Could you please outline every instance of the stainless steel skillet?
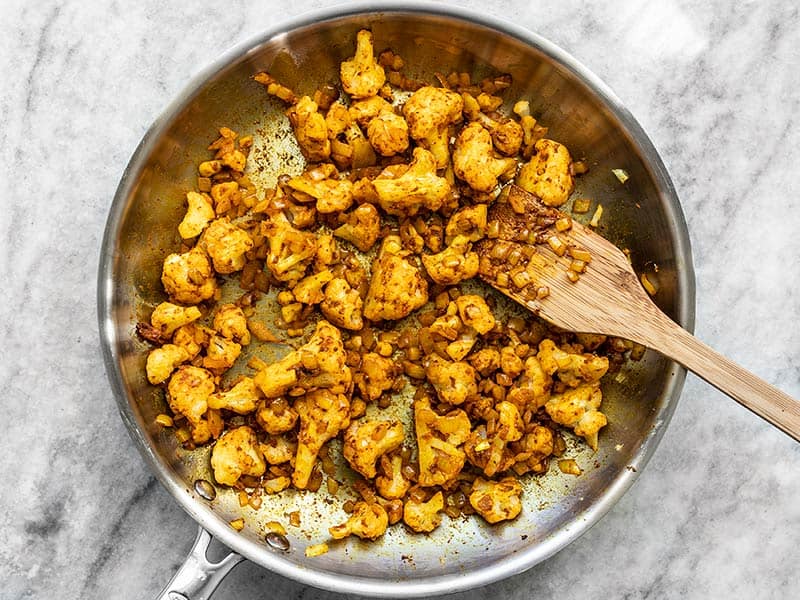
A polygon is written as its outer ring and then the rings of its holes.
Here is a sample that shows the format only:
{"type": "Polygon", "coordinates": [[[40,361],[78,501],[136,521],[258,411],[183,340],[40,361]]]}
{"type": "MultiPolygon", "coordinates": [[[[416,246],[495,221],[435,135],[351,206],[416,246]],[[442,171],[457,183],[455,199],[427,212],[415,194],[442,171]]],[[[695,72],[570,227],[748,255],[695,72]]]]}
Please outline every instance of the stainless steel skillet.
{"type": "Polygon", "coordinates": [[[210,533],[239,555],[302,583],[341,592],[388,597],[421,597],[473,588],[518,573],[549,557],[585,532],[621,497],[650,458],[675,408],[685,373],[681,368],[653,353],[605,383],[605,408],[611,424],[602,432],[598,453],[572,453],[587,468],[580,478],[563,475],[553,468],[547,476],[528,480],[525,487],[525,509],[517,521],[493,528],[474,519],[447,521],[431,535],[420,536],[396,527],[375,544],[353,540],[333,546],[327,555],[306,559],[304,548],[325,539],[328,525],[343,521],[342,500],[325,494],[287,493],[267,499],[258,511],[240,507],[234,493],[219,488],[211,502],[196,491],[196,480],[211,480],[206,451],[181,451],[173,435],[154,423],[155,416],[166,409],[162,392],[146,383],[143,366],[148,348],[135,337],[134,328],[164,296],[159,281],[162,258],[180,245],[175,229],[182,216],[185,192],[193,188],[197,163],[208,157],[205,149],[221,125],[257,137],[249,165],[259,183],[270,186],[279,172],[297,172],[303,167],[279,104],[265,97],[263,88],[251,80],[252,74],[265,69],[301,92],[312,92],[322,82],[335,81],[339,62],[351,55],[357,30],[371,28],[379,50],[389,46],[404,58],[413,77],[433,81],[434,72],[467,71],[479,79],[491,73],[511,73],[514,82],[507,99],[529,98],[534,115],[550,127],[550,136],[568,145],[574,156],[586,159],[590,167],[572,197],[588,197],[604,205],[602,234],[618,244],[630,248],[635,267],[658,264],[658,305],[687,330],[693,327],[694,277],[685,222],[672,184],[657,153],[639,125],[606,86],[562,50],[537,35],[508,23],[452,7],[404,2],[375,8],[356,4],[308,15],[265,33],[228,53],[194,80],[150,128],[127,166],[110,210],[99,267],[98,305],[101,339],[108,374],[122,417],[142,454],[162,484],[202,528],[194,551],[169,589],[191,598],[207,597],[224,574],[241,559],[235,554],[216,567],[203,560],[210,533]],[[265,541],[265,522],[287,522],[286,514],[295,510],[301,513],[301,526],[288,528],[288,549],[265,541]],[[233,531],[228,522],[242,515],[247,523],[243,532],[233,531]],[[624,168],[631,177],[623,186],[610,171],[624,168]]]}

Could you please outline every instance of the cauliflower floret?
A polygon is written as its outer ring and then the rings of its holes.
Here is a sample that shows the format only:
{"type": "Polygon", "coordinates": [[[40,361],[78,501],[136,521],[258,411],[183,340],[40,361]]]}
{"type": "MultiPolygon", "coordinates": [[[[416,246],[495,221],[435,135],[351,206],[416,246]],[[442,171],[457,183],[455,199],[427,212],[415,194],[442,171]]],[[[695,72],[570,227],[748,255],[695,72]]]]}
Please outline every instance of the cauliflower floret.
{"type": "Polygon", "coordinates": [[[440,401],[454,405],[462,404],[468,398],[478,393],[476,378],[476,373],[472,366],[465,362],[451,362],[441,358],[437,354],[432,354],[426,370],[426,375],[428,380],[435,388],[440,401]]]}
{"type": "Polygon", "coordinates": [[[446,89],[429,86],[424,86],[413,93],[404,105],[403,112],[409,126],[411,137],[423,147],[431,151],[435,158],[437,169],[445,168],[449,161],[449,126],[455,123],[461,119],[464,104],[461,96],[457,93],[446,89]]]}
{"type": "Polygon", "coordinates": [[[206,229],[201,239],[202,244],[212,259],[215,271],[221,274],[229,274],[241,270],[246,262],[245,253],[252,249],[254,244],[248,233],[235,225],[231,224],[228,217],[223,217],[212,222],[206,229]]]}
{"type": "Polygon", "coordinates": [[[371,204],[366,203],[359,206],[354,210],[348,214],[344,223],[334,230],[333,234],[338,237],[347,240],[362,252],[367,252],[376,242],[380,234],[381,223],[379,214],[376,208],[371,204]]]}
{"type": "Polygon", "coordinates": [[[319,213],[324,214],[347,210],[353,202],[353,183],[346,179],[340,180],[335,178],[336,174],[332,164],[329,169],[313,169],[289,180],[288,185],[293,189],[307,194],[316,200],[316,208],[319,213]],[[319,177],[326,174],[324,178],[319,177]]]}
{"type": "Polygon", "coordinates": [[[250,333],[247,327],[247,320],[241,308],[233,304],[222,304],[218,309],[214,317],[213,323],[213,327],[218,333],[224,337],[237,342],[244,346],[250,344],[250,333]]]}
{"type": "Polygon", "coordinates": [[[487,377],[500,368],[500,352],[494,348],[483,348],[470,357],[470,362],[475,370],[484,377],[487,377]]]}
{"type": "Polygon", "coordinates": [[[350,118],[360,126],[366,128],[371,120],[380,115],[386,113],[393,113],[394,110],[392,104],[379,96],[373,96],[371,97],[353,102],[348,109],[350,118]]]}
{"type": "Polygon", "coordinates": [[[341,261],[341,254],[336,241],[332,235],[322,234],[317,236],[316,240],[317,250],[316,248],[315,261],[316,269],[321,270],[341,261]]]}
{"type": "Polygon", "coordinates": [[[608,358],[587,353],[583,354],[569,352],[557,347],[551,339],[545,339],[540,344],[537,356],[545,372],[551,375],[556,374],[561,381],[571,387],[576,387],[582,382],[596,382],[607,372],[609,365],[608,358]]]}
{"type": "Polygon", "coordinates": [[[524,362],[522,360],[517,354],[515,348],[511,346],[506,346],[501,349],[501,371],[513,379],[515,378],[523,372],[525,368],[524,362]]]}
{"type": "Polygon", "coordinates": [[[222,215],[231,209],[234,205],[238,205],[241,199],[241,194],[239,190],[238,182],[232,181],[230,182],[225,182],[213,185],[210,192],[214,203],[214,207],[217,215],[222,215]]]}
{"type": "Polygon", "coordinates": [[[414,401],[414,413],[415,427],[418,449],[419,471],[418,484],[424,487],[443,485],[456,477],[463,467],[466,455],[460,447],[470,434],[470,422],[466,413],[458,408],[441,417],[431,409],[429,397],[424,396],[414,401]]]}
{"type": "Polygon", "coordinates": [[[187,239],[195,237],[201,233],[206,227],[216,216],[211,200],[205,195],[195,192],[187,192],[187,198],[188,206],[186,214],[178,227],[178,231],[183,239],[187,239]]]}
{"type": "Polygon", "coordinates": [[[182,326],[176,330],[173,336],[173,344],[182,348],[189,354],[189,360],[193,360],[200,352],[204,348],[207,346],[214,331],[195,323],[190,323],[182,326]]]}
{"type": "Polygon", "coordinates": [[[242,415],[251,413],[255,410],[260,399],[260,394],[253,380],[249,377],[245,377],[230,389],[224,392],[215,392],[208,397],[208,406],[213,409],[226,409],[242,415]]]}
{"type": "Polygon", "coordinates": [[[495,319],[489,307],[483,298],[479,296],[470,294],[464,294],[455,299],[456,304],[462,321],[468,326],[476,330],[479,334],[484,335],[493,329],[495,325],[495,319]]]}
{"type": "Polygon", "coordinates": [[[401,319],[427,302],[428,298],[427,283],[420,273],[419,269],[406,259],[407,253],[402,250],[402,244],[399,236],[391,235],[386,237],[382,243],[379,253],[372,266],[372,276],[364,305],[363,315],[372,321],[401,319]]]}
{"type": "Polygon", "coordinates": [[[153,385],[159,384],[166,380],[172,373],[176,367],[190,359],[189,353],[183,348],[177,345],[171,344],[166,344],[158,348],[153,349],[148,355],[146,363],[146,370],[148,381],[153,385]]]}
{"type": "Polygon", "coordinates": [[[517,164],[513,158],[495,158],[492,154],[492,141],[490,133],[479,124],[474,122],[462,130],[457,139],[453,154],[453,166],[455,174],[464,181],[472,188],[480,192],[490,192],[497,186],[499,177],[505,173],[513,173],[517,164]]]}
{"type": "Polygon", "coordinates": [[[452,341],[458,338],[460,330],[462,327],[462,323],[457,314],[444,314],[436,319],[430,324],[429,328],[432,333],[439,335],[450,341],[452,341]]]}
{"type": "Polygon", "coordinates": [[[354,383],[364,400],[368,402],[374,401],[393,386],[398,370],[394,362],[373,352],[362,355],[361,365],[353,377],[354,383]]]}
{"type": "Polygon", "coordinates": [[[319,452],[324,444],[349,425],[349,414],[350,404],[347,397],[343,394],[338,394],[325,389],[318,389],[300,397],[295,401],[294,408],[299,415],[300,425],[298,436],[298,444],[292,480],[296,488],[305,489],[307,485],[319,452]]]}
{"type": "Polygon", "coordinates": [[[479,258],[477,253],[471,250],[471,244],[466,236],[456,236],[450,245],[439,253],[430,255],[422,255],[421,259],[429,276],[437,283],[444,285],[454,285],[471,278],[477,274],[479,266],[479,258]]]}
{"type": "Polygon", "coordinates": [[[486,428],[482,425],[477,428],[470,435],[464,446],[467,456],[472,464],[482,469],[487,476],[491,477],[498,473],[509,469],[515,462],[515,457],[517,453],[508,448],[509,443],[520,440],[524,433],[524,425],[521,417],[515,405],[507,401],[501,401],[494,407],[498,415],[492,436],[488,435],[486,428]]]}
{"type": "Polygon", "coordinates": [[[496,149],[502,154],[506,156],[516,156],[520,151],[524,136],[524,131],[521,125],[512,119],[508,119],[501,122],[495,122],[493,127],[490,130],[492,140],[496,149]]]}
{"type": "Polygon", "coordinates": [[[488,481],[479,477],[474,481],[469,500],[473,508],[487,521],[492,524],[505,520],[511,520],[518,516],[522,507],[520,498],[522,491],[520,483],[513,477],[507,477],[499,481],[488,481]]]}
{"type": "Polygon", "coordinates": [[[285,398],[278,398],[266,400],[261,402],[256,413],[256,420],[261,427],[269,434],[275,435],[287,432],[292,430],[297,422],[298,414],[290,405],[285,398]]]}
{"type": "Polygon", "coordinates": [[[241,352],[241,345],[233,341],[218,335],[214,335],[210,339],[206,353],[206,357],[203,360],[203,366],[216,374],[220,374],[232,367],[241,352]]]}
{"type": "Polygon", "coordinates": [[[262,235],[267,238],[269,245],[269,250],[266,261],[266,265],[274,277],[280,282],[290,282],[302,279],[308,265],[317,253],[317,239],[314,234],[295,229],[288,220],[283,212],[278,211],[270,215],[269,220],[262,222],[261,231],[262,235]]]}
{"type": "Polygon", "coordinates": [[[329,159],[331,152],[331,145],[328,134],[325,118],[318,111],[318,106],[309,96],[302,96],[293,107],[292,105],[287,111],[297,142],[304,157],[310,162],[321,162],[329,159]]]}
{"type": "Polygon", "coordinates": [[[516,178],[517,185],[540,198],[545,205],[556,207],[560,206],[566,202],[573,188],[574,183],[569,169],[571,162],[571,157],[566,147],[554,141],[547,139],[541,139],[536,142],[534,147],[536,152],[528,163],[522,166],[516,178]]]}
{"type": "Polygon", "coordinates": [[[553,454],[554,448],[554,438],[553,433],[549,428],[539,425],[535,425],[532,430],[525,434],[515,447],[518,453],[514,459],[518,461],[513,467],[514,472],[518,475],[522,475],[529,472],[542,473],[546,470],[546,459],[553,454]]]}
{"type": "Polygon", "coordinates": [[[198,320],[202,315],[199,309],[195,306],[184,307],[167,302],[162,302],[154,309],[150,319],[151,325],[159,330],[163,337],[170,337],[178,328],[198,320]]]}
{"type": "Polygon", "coordinates": [[[552,380],[536,356],[529,356],[524,363],[524,371],[521,379],[510,388],[507,394],[507,400],[515,404],[519,410],[523,412],[529,409],[535,411],[542,407],[549,400],[552,380]]]}
{"type": "Polygon", "coordinates": [[[333,279],[333,275],[330,270],[326,269],[317,273],[307,276],[296,284],[292,291],[296,300],[304,304],[312,305],[319,304],[325,298],[323,289],[326,283],[333,279]]]}
{"type": "Polygon", "coordinates": [[[589,384],[584,384],[574,388],[568,389],[561,394],[554,394],[545,405],[545,409],[550,417],[557,423],[573,429],[576,435],[582,436],[593,450],[597,450],[598,436],[599,430],[607,424],[607,417],[598,410],[602,401],[602,392],[597,381],[589,384]]]}
{"type": "Polygon", "coordinates": [[[190,425],[194,442],[201,443],[208,441],[212,434],[205,418],[208,408],[207,399],[215,391],[215,382],[213,374],[205,369],[192,366],[181,366],[171,377],[168,385],[167,392],[168,403],[173,413],[182,415],[186,418],[190,425]]]}
{"type": "Polygon", "coordinates": [[[353,469],[369,479],[373,478],[377,475],[376,462],[381,456],[399,447],[404,439],[404,429],[402,423],[395,421],[366,421],[362,420],[353,423],[349,426],[344,435],[343,455],[353,469]]]}
{"type": "Polygon", "coordinates": [[[249,426],[240,426],[225,433],[217,441],[211,451],[211,464],[215,479],[220,485],[234,486],[242,475],[246,475],[258,477],[264,474],[266,466],[255,432],[249,426]]]}
{"type": "Polygon", "coordinates": [[[205,252],[196,247],[183,254],[169,254],[164,261],[161,280],[167,293],[175,301],[187,304],[196,304],[213,297],[217,290],[217,285],[209,259],[205,252]]]}
{"type": "MultiPolygon", "coordinates": [[[[297,445],[297,441],[283,435],[271,435],[268,440],[260,445],[262,452],[267,463],[271,465],[279,465],[290,462],[296,456],[297,445]]],[[[289,479],[288,483],[292,483],[289,479]]]]}
{"type": "Polygon", "coordinates": [[[380,459],[380,470],[382,474],[376,477],[375,481],[375,485],[378,492],[382,497],[388,500],[400,499],[404,497],[412,484],[403,474],[403,465],[402,456],[397,453],[393,454],[384,454],[380,459]]]}
{"type": "Polygon", "coordinates": [[[382,156],[393,156],[405,152],[409,146],[409,139],[408,126],[404,118],[391,112],[384,112],[371,120],[368,125],[367,130],[367,136],[374,149],[382,156]]]}
{"type": "Polygon", "coordinates": [[[451,187],[446,178],[436,175],[436,164],[433,154],[422,148],[418,147],[413,150],[412,160],[405,172],[398,177],[392,177],[393,171],[387,170],[372,181],[380,205],[388,214],[398,216],[414,216],[422,206],[432,211],[438,210],[451,194],[451,187]]]}
{"type": "Polygon", "coordinates": [[[290,353],[280,360],[267,366],[256,374],[254,380],[266,398],[278,398],[294,388],[309,390],[320,388],[328,389],[336,393],[349,393],[353,376],[350,369],[346,364],[346,355],[339,330],[326,321],[320,320],[313,335],[305,345],[290,353]]]}
{"type": "Polygon", "coordinates": [[[448,221],[445,232],[446,234],[445,240],[449,245],[456,236],[466,236],[471,242],[475,242],[485,237],[487,226],[487,204],[476,204],[471,206],[467,206],[460,209],[453,214],[448,221]]]}
{"type": "Polygon", "coordinates": [[[363,302],[357,290],[353,289],[344,278],[335,278],[327,284],[324,294],[324,298],[320,305],[320,309],[325,317],[336,326],[350,330],[360,330],[363,326],[362,310],[363,302]]]}
{"type": "Polygon", "coordinates": [[[430,532],[440,525],[442,518],[440,513],[444,508],[444,497],[442,491],[439,491],[426,502],[418,502],[411,498],[405,502],[403,510],[403,520],[414,532],[430,532]]]}
{"type": "Polygon", "coordinates": [[[357,35],[355,56],[351,60],[342,62],[340,68],[340,76],[343,89],[354,98],[365,98],[376,95],[385,82],[385,73],[383,67],[375,61],[373,50],[373,40],[372,33],[367,30],[360,30],[357,35]]]}
{"type": "Polygon", "coordinates": [[[353,511],[346,522],[329,528],[330,535],[335,539],[342,539],[350,535],[355,535],[362,539],[374,540],[384,534],[388,526],[388,515],[385,509],[379,504],[360,501],[355,504],[353,511]]]}

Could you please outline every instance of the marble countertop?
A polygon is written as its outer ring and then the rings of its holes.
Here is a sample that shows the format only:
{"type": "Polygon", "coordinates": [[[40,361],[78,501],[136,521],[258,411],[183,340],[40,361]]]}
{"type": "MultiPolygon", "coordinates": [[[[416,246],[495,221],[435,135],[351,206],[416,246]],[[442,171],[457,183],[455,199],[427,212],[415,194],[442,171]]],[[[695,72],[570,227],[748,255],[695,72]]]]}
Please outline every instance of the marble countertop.
{"type": "MultiPolygon", "coordinates": [[[[5,50],[0,55],[0,147],[4,185],[0,215],[0,259],[5,301],[0,305],[2,410],[5,432],[0,439],[0,462],[5,483],[0,498],[0,598],[154,598],[185,556],[195,535],[195,525],[155,480],[135,449],[117,413],[100,355],[95,310],[95,285],[99,246],[110,202],[127,161],[148,126],[194,74],[230,46],[285,18],[324,4],[318,0],[191,2],[178,10],[156,0],[102,3],[10,0],[0,25],[5,50]]],[[[464,0],[455,3],[512,18],[570,51],[613,88],[648,132],[673,178],[688,220],[697,275],[697,336],[794,397],[800,398],[800,267],[800,184],[795,174],[800,157],[800,16],[794,2],[672,0],[592,3],[565,1],[464,0]]],[[[795,595],[800,573],[800,446],[692,375],[656,455],[634,486],[598,525],[563,552],[523,574],[486,588],[456,595],[457,599],[553,597],[789,598],[795,595]]],[[[339,595],[304,587],[246,562],[228,575],[214,599],[263,597],[333,599],[339,595]]]]}

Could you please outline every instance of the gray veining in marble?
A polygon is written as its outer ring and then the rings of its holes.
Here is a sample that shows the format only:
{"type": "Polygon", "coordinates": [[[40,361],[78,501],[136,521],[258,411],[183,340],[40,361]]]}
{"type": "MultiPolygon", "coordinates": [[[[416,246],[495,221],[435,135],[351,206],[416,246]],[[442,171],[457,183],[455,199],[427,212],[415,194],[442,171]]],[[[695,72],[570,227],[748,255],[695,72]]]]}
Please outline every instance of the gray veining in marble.
{"type": "MultiPolygon", "coordinates": [[[[0,260],[4,301],[0,307],[2,407],[0,522],[0,598],[153,598],[182,561],[194,538],[195,526],[147,471],[119,419],[103,369],[95,320],[95,279],[98,249],[109,204],[126,162],[149,124],[195,73],[230,46],[287,17],[324,4],[314,0],[212,2],[200,0],[174,8],[157,1],[91,3],[56,0],[27,1],[3,1],[0,103],[0,162],[4,183],[0,198],[0,260]]],[[[697,336],[795,397],[800,397],[800,234],[800,185],[796,176],[800,155],[800,16],[795,2],[669,0],[595,3],[461,0],[455,3],[512,18],[569,50],[614,89],[649,133],[673,177],[689,223],[697,273],[697,336]]],[[[635,486],[594,529],[554,558],[513,579],[454,597],[461,599],[550,597],[569,598],[797,598],[800,564],[800,446],[692,376],[658,452],[635,486]]],[[[336,594],[303,587],[245,562],[226,579],[214,598],[339,598],[336,594]]]]}

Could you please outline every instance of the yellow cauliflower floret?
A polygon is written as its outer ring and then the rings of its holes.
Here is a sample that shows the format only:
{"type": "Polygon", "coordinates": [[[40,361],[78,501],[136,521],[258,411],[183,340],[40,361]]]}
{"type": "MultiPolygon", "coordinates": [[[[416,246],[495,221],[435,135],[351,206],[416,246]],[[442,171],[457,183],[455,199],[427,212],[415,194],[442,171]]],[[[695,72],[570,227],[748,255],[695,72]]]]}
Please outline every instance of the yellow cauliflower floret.
{"type": "Polygon", "coordinates": [[[220,215],[230,210],[233,206],[238,204],[241,199],[238,182],[233,181],[215,184],[211,188],[210,193],[214,203],[214,207],[216,214],[220,215]]]}
{"type": "Polygon", "coordinates": [[[471,425],[467,414],[458,408],[443,416],[438,415],[430,406],[430,400],[426,395],[414,401],[414,415],[416,436],[418,448],[419,471],[418,484],[425,487],[445,484],[455,478],[464,466],[466,455],[460,447],[469,435],[471,425]]]}
{"type": "Polygon", "coordinates": [[[392,156],[405,152],[409,146],[409,135],[408,126],[404,118],[392,112],[384,112],[371,119],[367,128],[367,136],[374,149],[382,156],[392,156]]]}
{"type": "Polygon", "coordinates": [[[217,290],[217,283],[208,257],[204,251],[196,247],[183,254],[169,254],[164,261],[161,280],[168,295],[175,301],[188,304],[196,304],[213,297],[217,290]]]}
{"type": "Polygon", "coordinates": [[[440,513],[444,508],[444,499],[442,491],[439,491],[426,502],[418,502],[411,498],[405,502],[403,509],[403,520],[414,532],[430,532],[440,525],[442,518],[440,513]]]}
{"type": "Polygon", "coordinates": [[[339,327],[350,330],[360,330],[363,326],[362,310],[363,302],[357,290],[353,289],[344,278],[335,278],[328,283],[325,289],[324,298],[320,305],[321,312],[330,322],[339,327]]]}
{"type": "Polygon", "coordinates": [[[403,464],[402,457],[399,453],[381,455],[380,462],[380,469],[382,474],[377,476],[375,480],[375,485],[378,492],[382,497],[388,500],[400,499],[404,497],[412,484],[403,474],[403,464]]]}
{"type": "Polygon", "coordinates": [[[293,107],[292,105],[287,111],[297,142],[304,157],[310,162],[321,162],[329,159],[331,151],[331,145],[324,116],[318,112],[318,106],[309,96],[302,96],[293,107]]]}
{"type": "Polygon", "coordinates": [[[220,374],[232,367],[241,352],[241,345],[233,341],[218,335],[214,335],[210,339],[203,362],[203,366],[216,374],[220,374]]]}
{"type": "Polygon", "coordinates": [[[288,185],[293,189],[307,194],[316,200],[317,211],[322,214],[347,210],[353,202],[353,183],[346,179],[336,179],[335,169],[330,165],[331,169],[325,170],[313,169],[289,180],[288,185]],[[328,176],[320,178],[323,174],[328,176]]]}
{"type": "Polygon", "coordinates": [[[494,158],[492,151],[492,141],[490,133],[479,124],[474,122],[463,129],[456,140],[453,156],[453,166],[455,174],[464,181],[473,189],[480,192],[490,192],[497,186],[499,177],[504,174],[513,174],[517,164],[513,158],[494,158]]]}
{"type": "Polygon", "coordinates": [[[213,409],[226,409],[242,415],[252,413],[256,408],[261,396],[252,378],[245,377],[226,392],[215,392],[208,397],[208,406],[213,409]]]}
{"type": "Polygon", "coordinates": [[[332,235],[325,234],[317,235],[316,242],[316,247],[315,259],[316,270],[323,270],[324,268],[339,262],[341,258],[341,254],[336,241],[332,235]]]}
{"type": "Polygon", "coordinates": [[[505,520],[511,520],[518,516],[522,507],[520,498],[522,491],[520,483],[514,477],[507,477],[499,481],[488,481],[479,477],[474,481],[469,500],[473,508],[489,523],[495,523],[505,520]]]}
{"type": "Polygon", "coordinates": [[[566,147],[554,141],[547,139],[541,139],[536,142],[534,147],[536,152],[528,163],[523,165],[516,178],[517,185],[539,197],[546,205],[556,207],[560,206],[566,202],[573,188],[574,184],[570,171],[571,157],[566,147]]]}
{"type": "Polygon", "coordinates": [[[509,443],[520,440],[524,433],[524,424],[516,406],[509,401],[501,401],[494,407],[498,415],[493,433],[489,436],[483,424],[473,431],[464,446],[467,456],[472,464],[482,469],[487,476],[491,477],[500,472],[507,470],[514,464],[516,452],[511,451],[508,447],[509,443]]]}
{"type": "Polygon", "coordinates": [[[178,328],[198,320],[202,315],[199,309],[195,306],[184,307],[167,302],[162,302],[154,309],[150,319],[151,325],[159,330],[162,335],[169,338],[178,328]]]}
{"type": "Polygon", "coordinates": [[[381,456],[399,447],[404,439],[404,429],[402,423],[395,421],[369,421],[361,420],[352,423],[344,433],[343,455],[353,469],[369,479],[373,478],[377,475],[376,462],[381,456]]]}
{"type": "Polygon", "coordinates": [[[261,427],[269,434],[275,435],[291,431],[294,427],[299,416],[286,399],[281,397],[262,401],[259,405],[256,414],[256,420],[261,427]]]}
{"type": "Polygon", "coordinates": [[[178,231],[183,239],[187,239],[195,237],[201,233],[206,227],[216,216],[211,200],[202,194],[195,192],[187,192],[187,198],[188,206],[186,214],[178,227],[178,231]]]}
{"type": "Polygon", "coordinates": [[[557,423],[573,429],[576,435],[582,436],[593,450],[597,450],[598,434],[599,430],[607,424],[607,417],[598,410],[602,401],[602,393],[598,382],[584,384],[574,388],[568,389],[561,394],[554,394],[545,405],[545,409],[550,417],[557,423]]]}
{"type": "Polygon", "coordinates": [[[525,368],[524,362],[522,360],[517,354],[515,348],[511,346],[505,346],[500,350],[501,359],[500,366],[502,371],[511,378],[515,378],[523,372],[525,368]]]}
{"type": "Polygon", "coordinates": [[[402,242],[398,236],[392,235],[386,237],[382,243],[379,253],[372,266],[372,276],[364,304],[364,316],[372,321],[401,319],[427,302],[428,296],[427,283],[417,268],[405,258],[409,254],[402,249],[402,242]]]}
{"type": "Polygon", "coordinates": [[[325,389],[318,389],[300,397],[295,401],[294,408],[299,415],[300,425],[297,439],[298,443],[292,480],[296,488],[305,489],[307,485],[320,450],[325,443],[349,425],[349,414],[350,404],[347,397],[343,394],[338,394],[325,389]]]}
{"type": "Polygon", "coordinates": [[[436,163],[433,154],[422,148],[418,147],[413,150],[412,160],[405,172],[398,177],[388,176],[394,173],[390,170],[386,171],[377,177],[372,183],[377,196],[379,205],[390,215],[401,216],[414,216],[422,206],[432,211],[438,210],[451,195],[451,187],[446,178],[436,175],[436,163]]]}
{"type": "Polygon", "coordinates": [[[380,115],[386,113],[394,113],[393,105],[380,96],[372,96],[372,97],[356,101],[351,104],[348,110],[350,118],[360,126],[366,128],[371,120],[380,115]]]}
{"type": "Polygon", "coordinates": [[[380,216],[377,209],[371,204],[366,203],[359,206],[354,210],[348,214],[344,223],[334,230],[333,234],[338,237],[347,240],[362,252],[367,252],[376,242],[380,234],[381,225],[380,216]]]}
{"type": "Polygon", "coordinates": [[[173,336],[173,344],[179,346],[185,350],[189,356],[189,360],[193,360],[200,352],[203,348],[207,347],[209,341],[214,332],[211,330],[196,323],[190,323],[180,327],[175,332],[173,336]]]}
{"type": "Polygon", "coordinates": [[[355,504],[353,511],[346,522],[329,528],[330,535],[335,539],[342,539],[350,535],[354,535],[362,539],[374,540],[384,534],[388,526],[388,515],[383,507],[379,504],[360,501],[355,504]]]}
{"type": "Polygon", "coordinates": [[[252,249],[254,244],[248,233],[230,222],[229,217],[223,217],[212,222],[206,229],[201,239],[201,243],[205,248],[213,263],[215,271],[221,274],[229,274],[241,270],[246,262],[245,253],[252,249]]]}
{"type": "Polygon", "coordinates": [[[514,459],[518,461],[513,467],[514,472],[518,475],[522,475],[528,472],[543,473],[546,468],[546,459],[553,454],[554,448],[554,438],[553,433],[549,428],[539,425],[535,425],[532,430],[527,432],[518,443],[519,454],[514,459]]]}
{"type": "MultiPolygon", "coordinates": [[[[297,444],[295,440],[283,435],[271,435],[268,440],[260,445],[262,452],[267,463],[271,465],[278,465],[290,462],[294,458],[297,448],[297,444]]],[[[291,483],[290,479],[287,483],[291,483]]]]}
{"type": "Polygon", "coordinates": [[[560,380],[571,387],[576,387],[582,382],[591,382],[598,381],[607,372],[609,365],[607,358],[588,353],[581,354],[568,352],[556,346],[552,340],[546,339],[540,343],[537,356],[545,372],[551,375],[556,374],[560,380]]]}
{"type": "Polygon", "coordinates": [[[265,473],[266,465],[255,433],[249,426],[240,426],[225,433],[218,439],[211,451],[211,464],[215,479],[219,484],[231,486],[235,485],[242,475],[246,475],[258,477],[265,473]]]}
{"type": "Polygon", "coordinates": [[[343,61],[340,66],[340,77],[343,89],[354,98],[364,98],[376,95],[385,82],[385,73],[383,67],[374,58],[372,33],[367,30],[360,30],[357,35],[355,56],[350,60],[343,61]]]}
{"type": "Polygon", "coordinates": [[[445,314],[435,319],[430,325],[429,328],[432,333],[439,335],[450,341],[452,341],[458,338],[462,323],[458,315],[454,314],[445,314]]]}
{"type": "Polygon", "coordinates": [[[279,211],[271,215],[268,220],[263,222],[261,227],[262,233],[267,239],[269,244],[269,250],[266,261],[266,266],[277,280],[283,282],[290,282],[299,280],[304,277],[307,266],[316,255],[317,251],[317,238],[313,233],[305,232],[294,228],[283,213],[279,211]]]}
{"type": "Polygon", "coordinates": [[[292,290],[295,298],[298,302],[310,305],[319,304],[324,298],[324,286],[333,279],[333,275],[330,270],[326,269],[308,276],[298,282],[292,290]]]}
{"type": "Polygon", "coordinates": [[[483,377],[487,377],[500,368],[500,352],[494,348],[482,348],[470,357],[470,362],[477,372],[481,374],[483,377]]]}
{"type": "Polygon", "coordinates": [[[445,240],[449,245],[456,236],[466,236],[471,242],[475,242],[485,237],[487,226],[487,204],[476,204],[471,206],[467,206],[460,209],[453,214],[448,221],[445,232],[446,236],[445,240]]]}
{"type": "Polygon", "coordinates": [[[250,344],[250,333],[247,327],[247,320],[241,308],[233,304],[224,304],[219,306],[213,320],[213,329],[217,331],[222,336],[237,342],[244,346],[250,344]]]}
{"type": "Polygon", "coordinates": [[[449,163],[449,126],[461,120],[464,103],[461,96],[457,93],[446,89],[429,86],[424,86],[413,93],[404,105],[403,113],[408,123],[411,137],[423,147],[433,152],[438,170],[444,167],[449,163]]]}
{"type": "Polygon", "coordinates": [[[362,397],[367,402],[374,401],[393,386],[398,370],[393,361],[373,352],[362,354],[361,365],[352,378],[362,397]]]}
{"type": "Polygon", "coordinates": [[[527,409],[535,411],[542,407],[549,399],[552,386],[552,380],[536,356],[530,356],[525,360],[523,374],[520,380],[513,384],[507,394],[507,399],[516,405],[521,412],[527,409]]]}
{"type": "Polygon", "coordinates": [[[182,366],[171,376],[167,390],[167,397],[169,405],[173,413],[183,415],[189,423],[192,430],[193,440],[197,443],[204,443],[212,436],[205,418],[208,408],[207,399],[215,391],[215,380],[213,374],[205,369],[192,366],[182,366]]]}
{"type": "Polygon", "coordinates": [[[456,298],[456,304],[458,308],[459,314],[464,324],[475,329],[478,333],[482,335],[486,334],[494,328],[495,324],[495,319],[489,307],[481,296],[470,294],[465,294],[456,298]]]}
{"type": "Polygon", "coordinates": [[[492,140],[496,149],[502,154],[506,156],[514,156],[518,154],[522,145],[524,135],[524,131],[521,125],[512,119],[508,119],[501,122],[495,122],[490,130],[492,140]]]}
{"type": "Polygon", "coordinates": [[[158,348],[153,349],[148,355],[146,363],[146,370],[148,381],[155,385],[163,382],[171,375],[175,368],[186,361],[190,360],[190,355],[185,349],[177,345],[171,344],[166,344],[158,348]]]}
{"type": "Polygon", "coordinates": [[[437,283],[444,285],[453,285],[476,276],[479,266],[479,258],[477,253],[471,250],[471,244],[466,236],[456,236],[450,245],[437,254],[427,255],[422,255],[421,259],[429,276],[437,283]]]}
{"type": "Polygon", "coordinates": [[[429,382],[434,386],[440,401],[454,405],[462,404],[468,398],[478,393],[476,378],[476,373],[472,366],[465,362],[451,362],[441,358],[437,354],[432,354],[426,370],[426,376],[429,382]]]}

